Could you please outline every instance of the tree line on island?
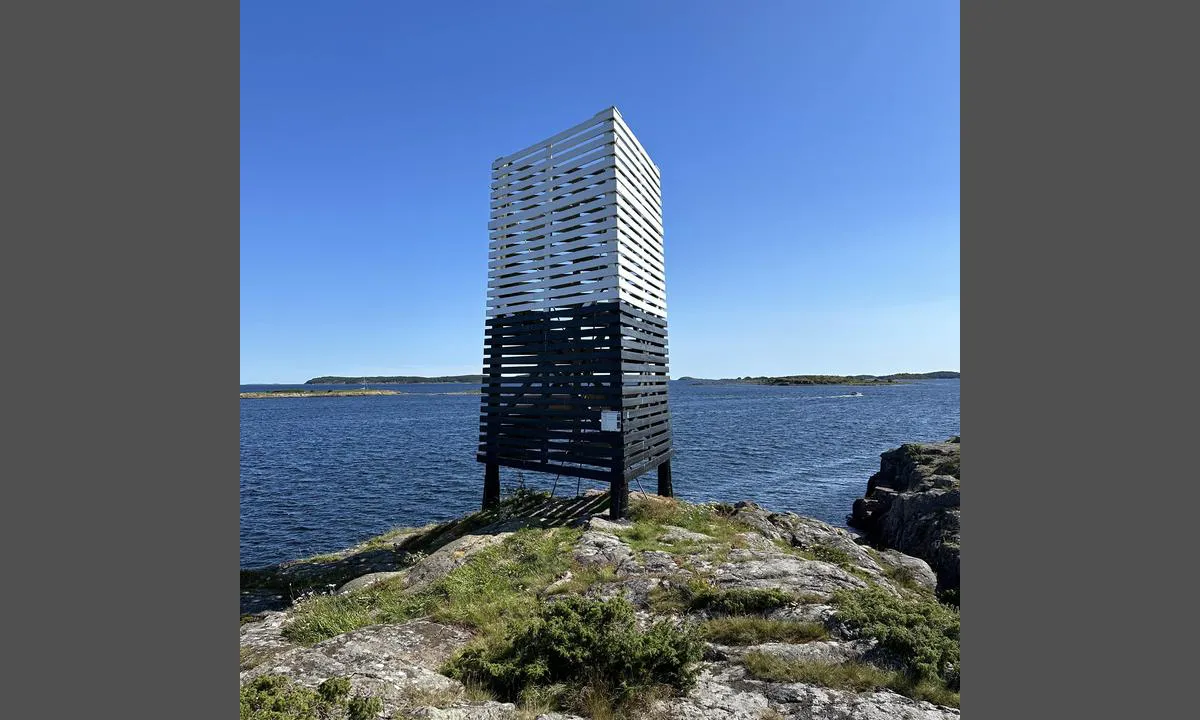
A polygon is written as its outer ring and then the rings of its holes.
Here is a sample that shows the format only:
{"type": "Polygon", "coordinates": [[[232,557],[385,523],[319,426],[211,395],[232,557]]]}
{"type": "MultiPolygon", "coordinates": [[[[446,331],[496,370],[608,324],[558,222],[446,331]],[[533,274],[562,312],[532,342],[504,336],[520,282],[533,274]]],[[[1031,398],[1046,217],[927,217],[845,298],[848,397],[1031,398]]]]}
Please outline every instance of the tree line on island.
{"type": "Polygon", "coordinates": [[[373,376],[359,377],[325,376],[310,379],[305,382],[306,385],[319,384],[409,384],[432,383],[481,383],[483,375],[458,375],[456,376],[437,376],[433,377],[411,376],[373,376]]]}
{"type": "Polygon", "coordinates": [[[956,371],[936,371],[925,373],[896,373],[882,376],[868,375],[805,375],[744,377],[719,379],[708,379],[686,376],[678,379],[693,384],[747,384],[770,385],[878,385],[895,384],[899,381],[937,379],[960,379],[960,373],[956,371]]]}
{"type": "MultiPolygon", "coordinates": [[[[718,379],[709,379],[686,376],[677,379],[692,384],[735,384],[786,385],[867,385],[894,384],[898,381],[934,379],[959,379],[961,374],[956,371],[937,371],[924,373],[895,373],[881,376],[867,375],[803,375],[746,377],[718,379]]],[[[361,377],[327,376],[313,378],[303,383],[309,385],[411,384],[430,383],[482,383],[483,375],[427,376],[365,376],[361,377]]]]}

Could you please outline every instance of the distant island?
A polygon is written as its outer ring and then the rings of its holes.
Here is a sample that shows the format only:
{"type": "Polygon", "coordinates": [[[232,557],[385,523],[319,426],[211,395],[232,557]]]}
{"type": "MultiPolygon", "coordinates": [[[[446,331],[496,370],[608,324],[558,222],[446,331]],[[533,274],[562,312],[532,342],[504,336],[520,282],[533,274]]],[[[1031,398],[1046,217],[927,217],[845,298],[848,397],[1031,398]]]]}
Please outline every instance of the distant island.
{"type": "Polygon", "coordinates": [[[479,395],[480,391],[475,389],[453,392],[434,392],[428,393],[393,390],[368,389],[362,388],[341,390],[319,389],[299,389],[290,388],[259,391],[240,392],[240,399],[283,398],[340,397],[394,396],[401,395],[479,395]]]}
{"type": "Polygon", "coordinates": [[[932,379],[960,379],[960,373],[955,371],[936,371],[925,373],[896,373],[882,376],[866,375],[798,375],[769,377],[765,376],[716,379],[697,378],[688,376],[679,378],[679,381],[695,384],[745,384],[768,385],[876,385],[899,384],[898,381],[932,379]]]}
{"type": "Polygon", "coordinates": [[[397,395],[404,394],[398,391],[388,390],[369,390],[365,389],[347,390],[308,390],[286,389],[275,389],[266,391],[240,392],[240,398],[245,399],[274,398],[325,397],[335,397],[397,395]]]}
{"type": "Polygon", "coordinates": [[[437,376],[433,377],[411,376],[381,376],[359,377],[325,376],[310,379],[305,382],[306,385],[319,384],[341,384],[350,385],[373,384],[410,384],[433,383],[482,383],[482,375],[461,375],[457,376],[437,376]]]}
{"type": "MultiPolygon", "coordinates": [[[[680,377],[678,381],[693,384],[723,384],[792,385],[879,385],[898,384],[898,381],[936,379],[959,379],[961,374],[956,371],[937,371],[924,373],[895,373],[881,376],[867,375],[809,375],[769,376],[711,379],[688,376],[680,377]]],[[[372,376],[362,377],[324,376],[306,380],[305,385],[337,385],[459,383],[482,384],[483,375],[459,375],[455,376],[372,376]]],[[[296,393],[309,391],[269,391],[274,394],[283,392],[296,393]]]]}

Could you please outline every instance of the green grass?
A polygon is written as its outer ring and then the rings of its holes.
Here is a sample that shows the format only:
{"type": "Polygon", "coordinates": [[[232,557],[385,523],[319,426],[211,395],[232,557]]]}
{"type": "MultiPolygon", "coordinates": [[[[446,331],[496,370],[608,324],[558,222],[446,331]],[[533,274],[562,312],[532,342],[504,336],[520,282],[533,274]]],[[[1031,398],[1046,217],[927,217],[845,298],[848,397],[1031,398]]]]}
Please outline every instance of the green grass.
{"type": "Polygon", "coordinates": [[[950,475],[956,478],[960,478],[960,459],[956,457],[941,461],[934,469],[934,474],[941,474],[950,475]]]}
{"type": "Polygon", "coordinates": [[[756,616],[735,616],[711,619],[701,624],[697,630],[706,641],[727,645],[752,645],[769,642],[800,643],[828,639],[829,635],[825,627],[819,623],[799,621],[771,620],[756,616]]]}
{"type": "Polygon", "coordinates": [[[890,580],[896,585],[915,593],[926,594],[931,594],[931,590],[917,581],[915,572],[911,568],[904,566],[888,566],[884,565],[884,576],[890,580]]]}
{"type": "Polygon", "coordinates": [[[808,560],[816,560],[817,558],[814,553],[801,547],[795,546],[783,538],[773,538],[772,543],[777,547],[787,553],[800,558],[808,560]]]}
{"type": "Polygon", "coordinates": [[[403,621],[426,616],[436,621],[466,625],[488,635],[501,634],[508,624],[528,616],[532,608],[531,598],[566,572],[570,563],[570,549],[581,533],[578,529],[561,528],[549,530],[528,528],[517,531],[499,544],[482,550],[464,564],[419,593],[405,593],[397,580],[387,581],[347,595],[317,596],[296,604],[293,620],[283,629],[283,635],[292,641],[307,645],[371,624],[403,621]]]}
{"type": "Polygon", "coordinates": [[[813,547],[811,551],[814,559],[830,563],[838,566],[844,569],[851,569],[855,567],[853,556],[847,551],[830,543],[824,542],[818,542],[813,547]]]}
{"type": "Polygon", "coordinates": [[[240,589],[265,589],[277,591],[294,599],[313,589],[323,589],[330,585],[340,585],[362,574],[356,562],[359,555],[386,550],[395,550],[397,566],[406,566],[459,538],[488,525],[521,515],[545,502],[551,496],[546,492],[519,489],[492,507],[439,524],[414,529],[399,527],[368,539],[349,549],[262,568],[241,570],[240,589]]]}
{"type": "MultiPolygon", "coordinates": [[[[443,708],[455,702],[461,697],[465,696],[469,699],[477,699],[471,696],[470,691],[464,692],[457,688],[449,687],[440,689],[420,688],[407,688],[402,693],[405,703],[413,707],[423,707],[430,706],[438,708],[443,708]]],[[[490,697],[480,697],[479,699],[485,700],[494,699],[490,697]]]]}
{"type": "Polygon", "coordinates": [[[629,514],[632,524],[628,529],[616,531],[617,535],[636,552],[657,551],[666,552],[676,557],[701,553],[709,560],[718,564],[728,562],[731,549],[746,547],[746,540],[739,536],[754,529],[731,516],[732,506],[717,504],[695,505],[674,499],[661,498],[649,499],[640,497],[631,501],[629,514]],[[671,525],[708,536],[712,540],[679,540],[671,542],[659,540],[671,525]]]}
{"type": "Polygon", "coordinates": [[[706,610],[711,612],[732,615],[741,615],[753,613],[762,613],[786,606],[797,599],[793,594],[775,588],[759,589],[734,588],[727,590],[708,590],[695,595],[690,601],[693,609],[706,610]]]}
{"type": "Polygon", "coordinates": [[[837,611],[837,616],[855,636],[875,638],[882,649],[889,651],[904,664],[911,675],[918,681],[931,681],[939,679],[957,688],[960,665],[960,616],[955,608],[939,603],[932,593],[915,593],[899,599],[874,584],[862,589],[836,591],[832,601],[837,611]]]}
{"type": "Polygon", "coordinates": [[[664,542],[657,539],[666,531],[664,526],[649,522],[637,522],[627,529],[616,531],[615,534],[619,537],[635,552],[660,551],[671,553],[686,553],[699,549],[703,546],[695,541],[680,541],[673,543],[664,542]]]}
{"type": "Polygon", "coordinates": [[[349,679],[342,677],[328,678],[314,691],[294,683],[286,677],[277,675],[263,675],[246,684],[240,691],[240,720],[332,720],[337,717],[349,720],[368,720],[377,716],[383,707],[381,699],[360,695],[351,696],[349,679]]]}
{"type": "Polygon", "coordinates": [[[794,556],[802,559],[823,561],[836,565],[842,569],[864,579],[869,579],[871,575],[855,564],[857,559],[844,549],[826,541],[818,541],[808,548],[792,545],[786,539],[776,538],[771,541],[780,549],[794,556]]]}
{"type": "Polygon", "coordinates": [[[582,595],[595,586],[617,581],[617,572],[614,566],[606,564],[593,564],[583,565],[575,564],[571,569],[571,578],[545,592],[549,596],[568,594],[582,595]]]}
{"type": "Polygon", "coordinates": [[[667,588],[659,587],[651,591],[649,599],[651,609],[661,614],[684,613],[705,610],[715,614],[742,615],[767,612],[795,602],[809,600],[778,589],[738,589],[720,590],[700,578],[689,580],[687,585],[667,588]]]}
{"type": "Polygon", "coordinates": [[[880,669],[867,663],[853,662],[834,664],[803,660],[791,660],[760,652],[750,652],[742,659],[749,674],[757,679],[782,683],[806,683],[853,692],[877,691],[887,689],[911,698],[951,707],[959,707],[960,701],[959,694],[946,687],[943,683],[927,680],[917,681],[905,673],[880,669]]]}
{"type": "Polygon", "coordinates": [[[243,646],[240,649],[240,670],[248,670],[260,664],[269,658],[269,654],[243,646]]]}
{"type": "Polygon", "coordinates": [[[738,520],[728,517],[724,507],[711,505],[696,505],[673,499],[663,498],[647,499],[639,498],[631,502],[628,515],[636,528],[639,524],[651,529],[657,528],[660,535],[664,526],[674,526],[713,537],[716,540],[736,546],[743,544],[743,539],[736,537],[741,533],[753,530],[753,528],[738,520]]]}

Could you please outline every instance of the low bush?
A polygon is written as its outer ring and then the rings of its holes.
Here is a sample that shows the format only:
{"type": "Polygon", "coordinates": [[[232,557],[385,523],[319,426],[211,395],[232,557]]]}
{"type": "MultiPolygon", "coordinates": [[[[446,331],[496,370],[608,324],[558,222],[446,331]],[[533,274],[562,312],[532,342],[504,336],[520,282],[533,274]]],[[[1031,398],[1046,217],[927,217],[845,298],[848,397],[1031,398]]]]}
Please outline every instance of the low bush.
{"type": "Polygon", "coordinates": [[[361,695],[350,696],[350,681],[343,677],[328,678],[314,690],[303,687],[280,675],[263,675],[246,684],[240,690],[240,720],[351,720],[372,720],[382,711],[382,701],[378,698],[361,695]]]}
{"type": "Polygon", "coordinates": [[[739,588],[720,590],[705,582],[697,579],[683,586],[677,586],[653,591],[650,598],[652,607],[659,612],[673,612],[686,613],[692,611],[706,610],[714,614],[741,615],[764,613],[787,605],[798,600],[797,596],[775,588],[763,589],[739,588]]]}
{"type": "Polygon", "coordinates": [[[732,615],[741,615],[766,612],[785,606],[796,599],[793,595],[777,588],[759,589],[743,588],[725,590],[707,589],[693,595],[690,605],[694,609],[732,615]]]}
{"type": "Polygon", "coordinates": [[[960,669],[960,616],[954,608],[941,604],[930,594],[916,594],[901,598],[894,596],[875,584],[865,588],[839,591],[834,594],[833,601],[838,617],[854,635],[876,639],[880,647],[890,652],[903,664],[916,681],[940,679],[956,688],[960,669]]]}
{"type": "Polygon", "coordinates": [[[603,688],[606,696],[617,706],[628,702],[640,691],[666,685],[676,691],[687,691],[694,683],[704,643],[691,628],[677,628],[666,622],[656,623],[645,632],[637,630],[632,606],[625,599],[597,600],[572,596],[542,604],[533,619],[513,627],[503,640],[468,648],[447,664],[445,673],[459,680],[483,685],[504,701],[516,701],[533,689],[558,685],[603,688]]]}

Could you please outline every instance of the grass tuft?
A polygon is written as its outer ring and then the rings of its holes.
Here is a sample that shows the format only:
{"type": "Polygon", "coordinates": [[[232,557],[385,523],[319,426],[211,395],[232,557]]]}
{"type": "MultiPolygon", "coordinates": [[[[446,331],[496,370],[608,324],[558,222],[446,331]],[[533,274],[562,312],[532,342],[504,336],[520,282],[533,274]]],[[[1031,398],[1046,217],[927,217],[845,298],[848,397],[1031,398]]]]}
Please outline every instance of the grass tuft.
{"type": "Polygon", "coordinates": [[[922,700],[950,707],[959,707],[959,694],[949,689],[943,684],[931,681],[916,681],[903,672],[884,670],[862,662],[849,662],[833,664],[807,660],[791,660],[760,652],[750,652],[744,657],[743,661],[750,675],[761,680],[783,683],[805,683],[853,692],[877,691],[887,689],[917,700],[922,700]]]}
{"type": "Polygon", "coordinates": [[[838,566],[844,569],[849,569],[854,567],[854,559],[852,555],[842,548],[826,542],[817,542],[811,550],[814,559],[830,563],[838,566]]]}
{"type": "Polygon", "coordinates": [[[755,616],[736,616],[708,620],[700,625],[698,631],[705,640],[725,645],[753,645],[768,642],[801,643],[828,639],[829,635],[825,627],[819,623],[802,621],[772,620],[755,616]]]}
{"type": "Polygon", "coordinates": [[[657,528],[659,535],[665,526],[676,526],[712,537],[718,541],[734,544],[741,544],[741,539],[735,536],[754,529],[750,526],[727,515],[720,506],[701,504],[692,504],[670,498],[639,498],[631,501],[628,514],[636,530],[639,525],[653,530],[657,528]]]}
{"type": "Polygon", "coordinates": [[[917,580],[915,572],[910,568],[906,566],[888,566],[884,565],[884,576],[894,583],[897,586],[918,594],[928,595],[933,592],[917,580]]]}
{"type": "Polygon", "coordinates": [[[384,582],[347,595],[315,596],[296,604],[292,621],[283,629],[283,636],[295,642],[307,645],[371,624],[401,622],[421,617],[428,617],[439,622],[463,624],[476,629],[486,636],[502,634],[508,624],[528,617],[532,610],[528,597],[539,592],[568,570],[571,547],[580,535],[579,529],[559,528],[548,530],[526,528],[516,532],[501,543],[483,550],[420,593],[406,593],[399,579],[384,582]]]}
{"type": "Polygon", "coordinates": [[[595,564],[581,565],[577,563],[571,569],[571,577],[566,581],[556,585],[552,589],[548,589],[546,594],[551,596],[567,594],[578,595],[584,594],[593,587],[617,581],[617,572],[614,566],[606,564],[595,564]]]}

